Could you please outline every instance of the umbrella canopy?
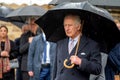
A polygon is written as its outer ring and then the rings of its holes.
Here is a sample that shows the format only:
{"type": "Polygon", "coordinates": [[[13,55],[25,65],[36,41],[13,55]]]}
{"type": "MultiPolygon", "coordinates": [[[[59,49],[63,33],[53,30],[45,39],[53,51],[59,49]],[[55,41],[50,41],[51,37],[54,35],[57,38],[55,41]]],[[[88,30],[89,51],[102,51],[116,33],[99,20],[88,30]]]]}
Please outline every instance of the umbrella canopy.
{"type": "Polygon", "coordinates": [[[28,17],[39,17],[46,13],[48,11],[43,8],[39,6],[34,6],[30,5],[32,6],[28,6],[20,8],[19,8],[8,14],[6,17],[12,20],[13,20],[25,23],[25,21],[26,21],[28,17]]]}
{"type": "Polygon", "coordinates": [[[6,15],[13,11],[14,10],[5,6],[0,6],[0,20],[7,21],[9,21],[9,19],[5,18],[6,15]]]}
{"type": "Polygon", "coordinates": [[[120,0],[53,0],[48,4],[55,4],[53,5],[58,4],[60,4],[64,2],[78,2],[87,1],[94,5],[103,7],[107,6],[106,7],[116,8],[120,8],[120,0]]]}
{"type": "Polygon", "coordinates": [[[20,27],[24,24],[16,21],[13,21],[5,17],[11,12],[15,10],[5,6],[0,6],[0,20],[8,22],[12,22],[11,23],[16,25],[16,26],[20,27]]]}
{"type": "Polygon", "coordinates": [[[77,2],[88,1],[86,0],[53,0],[48,4],[60,4],[64,2],[77,2]]]}
{"type": "Polygon", "coordinates": [[[120,8],[120,0],[113,0],[115,1],[111,0],[89,0],[89,1],[91,4],[99,6],[104,7],[116,8],[120,8]]]}
{"type": "Polygon", "coordinates": [[[82,21],[84,21],[84,23],[82,33],[88,37],[92,38],[93,39],[101,44],[104,44],[108,50],[108,51],[116,45],[120,40],[120,33],[115,24],[112,17],[106,10],[98,8],[92,5],[86,1],[85,2],[73,3],[65,3],[58,5],[57,6],[50,10],[44,15],[36,21],[37,24],[42,27],[46,35],[47,39],[47,40],[56,42],[57,41],[66,37],[65,34],[63,27],[63,20],[65,15],[68,14],[75,14],[79,15],[82,21]]]}

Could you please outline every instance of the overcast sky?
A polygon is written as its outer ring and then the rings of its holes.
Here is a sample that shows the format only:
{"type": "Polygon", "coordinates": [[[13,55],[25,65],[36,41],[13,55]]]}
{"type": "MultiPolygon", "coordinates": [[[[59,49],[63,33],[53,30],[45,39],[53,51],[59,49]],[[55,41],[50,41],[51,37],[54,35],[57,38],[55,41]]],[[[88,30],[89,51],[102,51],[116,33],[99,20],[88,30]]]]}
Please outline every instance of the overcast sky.
{"type": "Polygon", "coordinates": [[[0,0],[0,4],[2,2],[10,4],[11,3],[21,4],[26,3],[29,5],[36,3],[36,4],[40,5],[47,4],[51,1],[53,0],[0,0]]]}

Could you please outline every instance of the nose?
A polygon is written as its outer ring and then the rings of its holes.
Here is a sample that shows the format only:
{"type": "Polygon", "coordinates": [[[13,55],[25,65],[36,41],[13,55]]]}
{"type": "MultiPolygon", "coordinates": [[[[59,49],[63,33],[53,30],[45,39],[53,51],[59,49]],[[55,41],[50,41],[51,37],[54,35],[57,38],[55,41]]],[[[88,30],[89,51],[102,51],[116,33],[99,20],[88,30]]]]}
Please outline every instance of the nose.
{"type": "Polygon", "coordinates": [[[69,30],[69,26],[66,26],[64,27],[67,32],[69,30]]]}

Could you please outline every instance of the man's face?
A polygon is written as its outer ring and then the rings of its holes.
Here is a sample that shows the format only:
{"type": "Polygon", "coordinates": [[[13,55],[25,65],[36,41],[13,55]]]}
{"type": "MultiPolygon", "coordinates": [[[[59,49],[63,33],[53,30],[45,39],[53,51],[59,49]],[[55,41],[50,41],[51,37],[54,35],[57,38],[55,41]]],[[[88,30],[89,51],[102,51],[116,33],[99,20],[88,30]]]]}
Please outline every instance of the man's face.
{"type": "Polygon", "coordinates": [[[32,19],[29,24],[30,28],[30,29],[33,33],[37,30],[37,26],[35,22],[35,19],[32,19]]]}
{"type": "Polygon", "coordinates": [[[30,26],[28,25],[24,25],[22,28],[22,32],[25,33],[29,31],[30,30],[30,26]]]}
{"type": "Polygon", "coordinates": [[[75,20],[73,18],[69,17],[70,18],[65,18],[64,21],[64,28],[65,32],[68,37],[75,38],[80,32],[80,25],[78,24],[76,24],[75,20]]]}

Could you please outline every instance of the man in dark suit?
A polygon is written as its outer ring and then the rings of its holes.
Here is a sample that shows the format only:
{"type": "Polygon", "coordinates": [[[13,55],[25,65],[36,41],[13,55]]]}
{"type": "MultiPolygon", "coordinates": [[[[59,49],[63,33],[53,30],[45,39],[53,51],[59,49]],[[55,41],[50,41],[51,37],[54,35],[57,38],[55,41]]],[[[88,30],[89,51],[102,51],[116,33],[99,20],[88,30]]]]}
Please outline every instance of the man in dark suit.
{"type": "Polygon", "coordinates": [[[81,25],[81,21],[79,17],[79,16],[72,14],[68,14],[70,15],[65,16],[64,21],[64,28],[65,32],[68,37],[69,38],[66,38],[62,40],[58,41],[57,46],[56,60],[53,61],[55,61],[54,64],[54,73],[55,71],[54,76],[55,74],[54,79],[55,80],[89,80],[90,73],[91,74],[96,74],[96,75],[100,74],[101,70],[101,57],[99,49],[100,49],[97,43],[94,41],[88,38],[83,35],[82,35],[81,31],[82,27],[81,25]],[[73,68],[66,68],[64,64],[63,64],[65,59],[68,58],[71,60],[67,63],[71,63],[75,65],[73,68]],[[77,56],[75,56],[75,51],[78,43],[76,42],[79,42],[77,54],[77,56]],[[74,46],[73,47],[73,48],[70,47],[74,46]]]}

